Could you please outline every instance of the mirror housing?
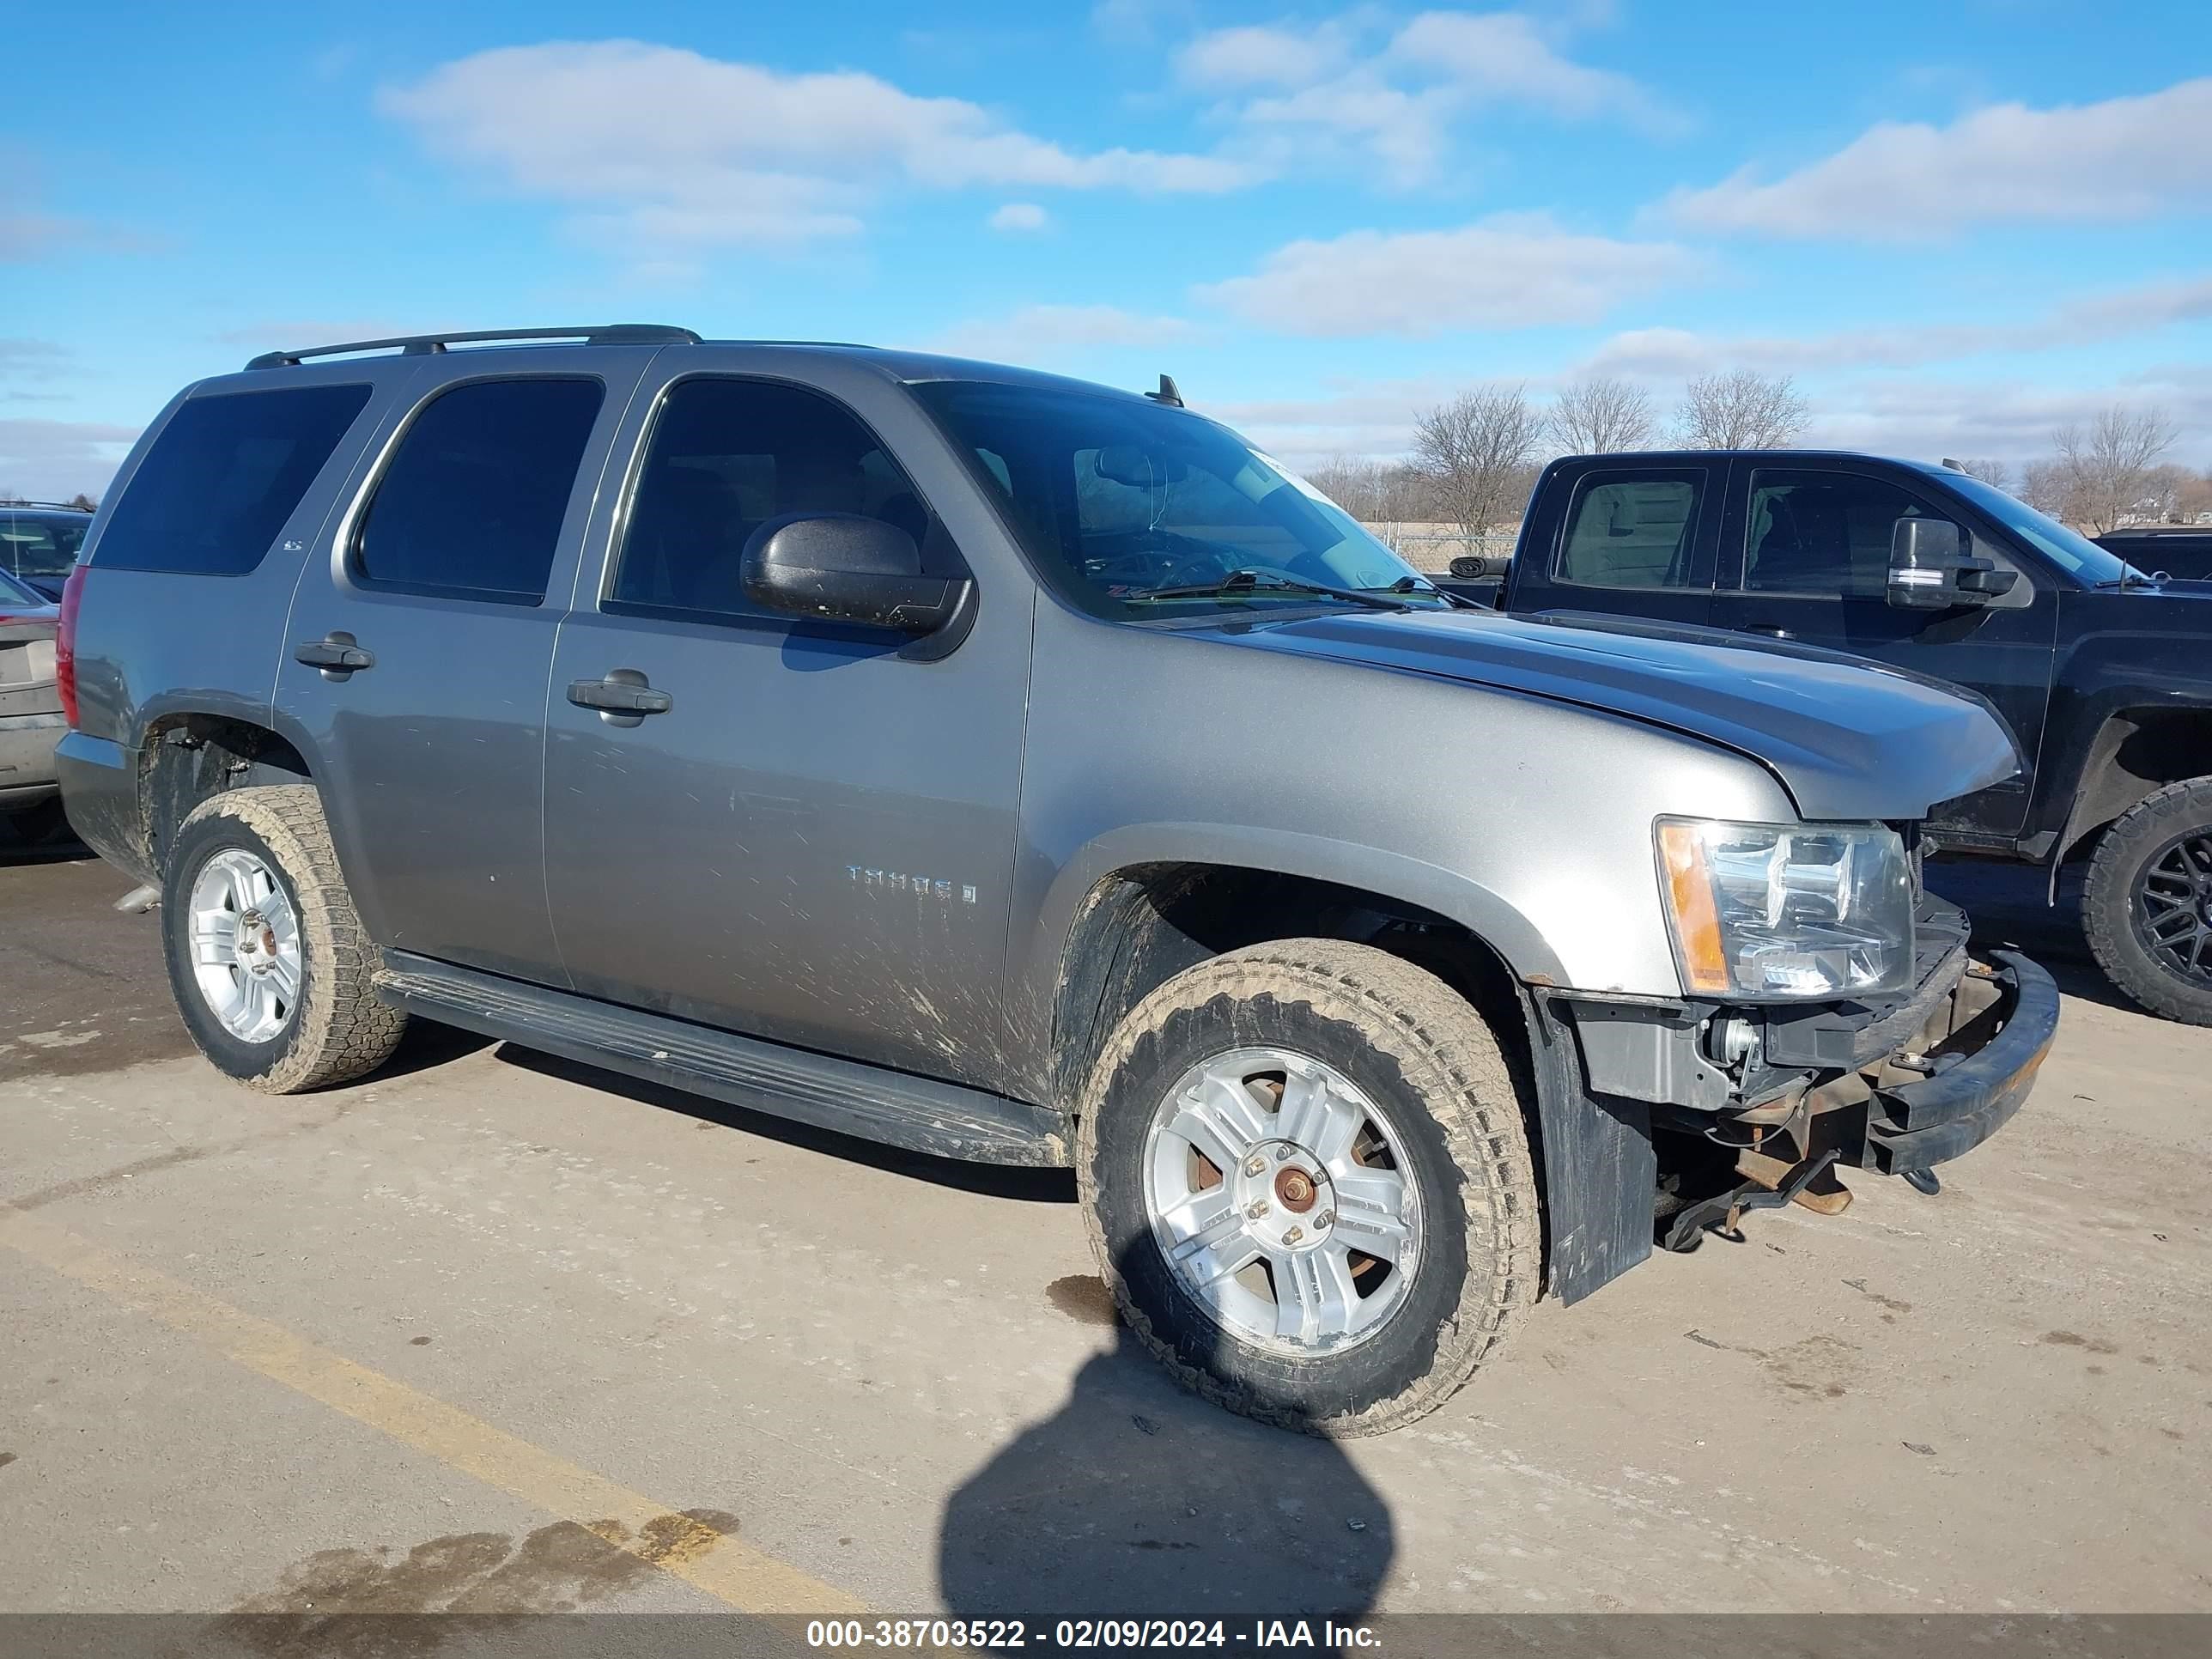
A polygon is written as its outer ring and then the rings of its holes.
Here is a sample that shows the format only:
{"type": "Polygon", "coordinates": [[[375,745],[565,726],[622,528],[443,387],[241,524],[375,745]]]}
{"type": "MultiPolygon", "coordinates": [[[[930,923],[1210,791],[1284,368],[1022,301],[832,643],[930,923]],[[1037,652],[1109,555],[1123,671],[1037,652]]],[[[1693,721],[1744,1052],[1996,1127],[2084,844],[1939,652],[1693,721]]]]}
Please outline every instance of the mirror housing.
{"type": "Polygon", "coordinates": [[[1887,586],[1887,603],[1897,608],[1936,611],[1983,607],[2009,592],[2020,580],[2018,574],[1973,553],[1971,536],[1958,524],[1946,520],[1907,516],[1894,520],[1887,586]]]}
{"type": "Polygon", "coordinates": [[[1190,474],[1188,463],[1176,457],[1158,458],[1139,445],[1109,446],[1096,452],[1092,463],[1095,476],[1109,482],[1132,488],[1157,488],[1184,482],[1190,474]]]}
{"type": "Polygon", "coordinates": [[[968,579],[924,575],[918,544],[905,530],[876,519],[849,514],[799,514],[767,520],[749,537],[741,560],[741,584],[747,597],[767,608],[798,617],[878,627],[919,636],[943,628],[962,610],[973,585],[968,579]]]}
{"type": "Polygon", "coordinates": [[[1486,579],[1493,574],[1488,560],[1481,555],[1463,555],[1451,558],[1448,565],[1449,573],[1454,579],[1474,580],[1486,579]]]}

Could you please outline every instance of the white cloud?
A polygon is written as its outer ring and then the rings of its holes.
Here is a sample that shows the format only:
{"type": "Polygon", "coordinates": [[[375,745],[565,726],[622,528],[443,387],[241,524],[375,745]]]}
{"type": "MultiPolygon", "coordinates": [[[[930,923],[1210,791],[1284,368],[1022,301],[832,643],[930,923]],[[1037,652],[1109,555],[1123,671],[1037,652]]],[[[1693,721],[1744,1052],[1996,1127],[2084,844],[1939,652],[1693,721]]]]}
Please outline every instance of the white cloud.
{"type": "Polygon", "coordinates": [[[1328,240],[1296,240],[1265,257],[1257,272],[1200,288],[1197,297],[1264,326],[1310,338],[1380,335],[1424,337],[1454,331],[1595,322],[1618,303],[1692,277],[1703,268],[1698,256],[1674,243],[1629,241],[1562,229],[1543,216],[1498,216],[1454,230],[1391,234],[1362,229],[1328,240]]]}
{"type": "MultiPolygon", "coordinates": [[[[30,338],[0,338],[0,383],[15,380],[48,380],[61,376],[72,363],[74,354],[52,342],[30,338]]],[[[0,384],[0,395],[9,395],[13,390],[0,384]]]]}
{"type": "Polygon", "coordinates": [[[1771,373],[1799,374],[1869,368],[1904,368],[2000,351],[2029,351],[2100,343],[2178,324],[2212,319],[2212,277],[2146,283],[2069,300],[2026,319],[1993,323],[1975,322],[1863,327],[1805,336],[1715,336],[1664,327],[1627,331],[1605,342],[1579,366],[1583,372],[1656,379],[1684,378],[1720,368],[1747,367],[1771,373]]]}
{"type": "Polygon", "coordinates": [[[1188,42],[1175,59],[1179,83],[1223,99],[1216,112],[1276,167],[1310,151],[1361,155],[1382,164],[1387,181],[1401,186],[1425,182],[1437,174],[1455,125],[1484,110],[1507,106],[1535,110],[1566,119],[1613,118],[1662,131],[1680,126],[1679,118],[1626,76],[1573,62],[1554,42],[1570,24],[1546,25],[1523,12],[1425,11],[1393,32],[1384,32],[1382,13],[1363,6],[1315,25],[1240,27],[1211,31],[1188,42]]]}
{"type": "Polygon", "coordinates": [[[2171,364],[2103,386],[2059,387],[2033,380],[1937,380],[1926,377],[1867,380],[1831,388],[1814,400],[1814,419],[1805,442],[1934,460],[1945,456],[1986,456],[2018,465],[2051,453],[2052,434],[2063,425],[2085,423],[2113,403],[2135,407],[2156,404],[2176,421],[2181,437],[2166,458],[2197,467],[2212,461],[2212,386],[2206,386],[2200,364],[2171,364]]]}
{"type": "Polygon", "coordinates": [[[66,500],[81,491],[97,496],[105,489],[139,430],[131,427],[96,422],[0,418],[0,488],[34,499],[66,500]]]}
{"type": "Polygon", "coordinates": [[[1872,241],[1936,239],[1976,222],[2124,221],[2212,204],[2212,77],[2186,81],[2157,93],[2043,110],[2013,102],[1980,109],[1946,126],[1888,122],[1875,126],[1836,154],[1769,183],[1750,167],[1708,188],[1676,190],[1656,205],[1653,214],[1667,222],[1707,230],[1795,237],[1847,236],[1872,241]]]}
{"type": "Polygon", "coordinates": [[[1222,420],[1294,466],[1306,467],[1338,454],[1387,459],[1402,457],[1413,446],[1417,411],[1437,405],[1462,388],[1462,383],[1439,376],[1352,383],[1337,382],[1319,396],[1307,398],[1253,400],[1206,405],[1206,412],[1222,420]]]}
{"type": "Polygon", "coordinates": [[[413,85],[383,89],[379,107],[413,127],[436,154],[485,169],[517,192],[569,204],[580,212],[574,227],[586,236],[625,236],[663,247],[744,242],[796,243],[856,233],[876,191],[895,182],[943,191],[983,185],[1218,193],[1251,181],[1249,166],[1218,156],[1113,149],[1080,153],[1008,126],[977,105],[958,99],[915,96],[872,75],[850,71],[795,74],[632,40],[496,48],[442,65],[413,85]]]}
{"type": "Polygon", "coordinates": [[[986,222],[991,229],[1007,232],[1034,232],[1046,228],[1050,217],[1042,207],[1034,204],[1018,202],[1004,204],[991,214],[986,222]]]}

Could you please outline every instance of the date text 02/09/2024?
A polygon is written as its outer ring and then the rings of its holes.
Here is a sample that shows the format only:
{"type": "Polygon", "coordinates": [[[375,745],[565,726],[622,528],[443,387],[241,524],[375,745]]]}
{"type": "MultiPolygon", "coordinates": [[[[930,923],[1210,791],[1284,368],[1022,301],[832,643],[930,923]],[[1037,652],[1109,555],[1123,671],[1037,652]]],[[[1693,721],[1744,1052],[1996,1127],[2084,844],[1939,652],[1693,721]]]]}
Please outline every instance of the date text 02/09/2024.
{"type": "Polygon", "coordinates": [[[1379,1639],[1370,1626],[1303,1620],[1261,1620],[1235,1627],[1224,1620],[1062,1620],[1048,1628],[1021,1620],[810,1620],[805,1632],[808,1646],[819,1649],[892,1649],[1055,1650],[1228,1648],[1341,1650],[1376,1647],[1379,1639]]]}

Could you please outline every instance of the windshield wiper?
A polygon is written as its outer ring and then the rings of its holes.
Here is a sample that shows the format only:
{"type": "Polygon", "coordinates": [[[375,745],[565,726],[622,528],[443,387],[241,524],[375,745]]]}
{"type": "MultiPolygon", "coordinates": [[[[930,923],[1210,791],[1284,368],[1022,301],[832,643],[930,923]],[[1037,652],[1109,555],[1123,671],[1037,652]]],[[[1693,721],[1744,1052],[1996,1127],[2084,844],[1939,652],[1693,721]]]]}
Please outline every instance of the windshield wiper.
{"type": "Polygon", "coordinates": [[[1276,592],[1328,597],[1370,608],[1403,612],[1413,609],[1410,605],[1382,593],[1314,584],[1247,568],[1232,571],[1213,582],[1150,589],[1120,596],[1128,601],[1223,597],[1248,592],[1276,592]]]}
{"type": "Polygon", "coordinates": [[[2094,589],[2116,589],[2124,590],[2135,586],[2155,586],[2172,579],[2162,571],[2146,575],[2130,566],[2121,577],[2102,580],[2091,584],[2094,589]]]}
{"type": "Polygon", "coordinates": [[[1383,588],[1360,591],[1395,594],[1411,594],[1443,601],[1448,608],[1492,609],[1474,599],[1438,586],[1425,577],[1410,575],[1398,579],[1383,588]]]}

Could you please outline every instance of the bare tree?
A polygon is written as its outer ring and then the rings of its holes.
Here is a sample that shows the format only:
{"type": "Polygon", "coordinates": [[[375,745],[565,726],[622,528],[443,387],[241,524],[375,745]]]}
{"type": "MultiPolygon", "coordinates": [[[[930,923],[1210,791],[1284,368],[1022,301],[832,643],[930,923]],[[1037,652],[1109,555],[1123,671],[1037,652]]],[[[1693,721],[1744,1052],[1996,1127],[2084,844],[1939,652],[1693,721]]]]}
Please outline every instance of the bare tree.
{"type": "Polygon", "coordinates": [[[1384,467],[1379,462],[1340,452],[1332,455],[1309,471],[1306,476],[1315,487],[1356,519],[1366,524],[1381,519],[1386,485],[1384,467]]]}
{"type": "Polygon", "coordinates": [[[1607,453],[1647,447],[1656,428],[1650,395],[1644,388],[1621,378],[1600,376],[1571,384],[1558,393],[1549,417],[1548,431],[1552,440],[1569,453],[1607,453]]]}
{"type": "Polygon", "coordinates": [[[1524,385],[1492,383],[1474,388],[1418,416],[1413,453],[1417,464],[1429,479],[1445,518],[1458,524],[1471,544],[1505,514],[1516,484],[1524,480],[1542,440],[1546,422],[1528,400],[1524,385]]]}
{"type": "Polygon", "coordinates": [[[1702,376],[1689,382],[1675,417],[1675,436],[1684,447],[1703,448],[1760,449],[1785,447],[1802,431],[1809,418],[1809,410],[1789,376],[1765,375],[1752,369],[1738,369],[1702,376]]]}
{"type": "Polygon", "coordinates": [[[2001,489],[2009,489],[2011,486],[2011,470],[2006,462],[1990,458],[1971,458],[1952,463],[1966,474],[2001,489]]]}
{"type": "Polygon", "coordinates": [[[88,511],[97,511],[98,501],[84,492],[80,492],[67,504],[72,507],[88,511]]]}
{"type": "Polygon", "coordinates": [[[2144,508],[2143,496],[2156,462],[2178,438],[2178,427],[2164,410],[2154,406],[2134,410],[2116,403],[2103,409],[2087,427],[2070,423],[2054,435],[2054,446],[2068,488],[2069,513],[2098,533],[2106,532],[2144,508]]]}

